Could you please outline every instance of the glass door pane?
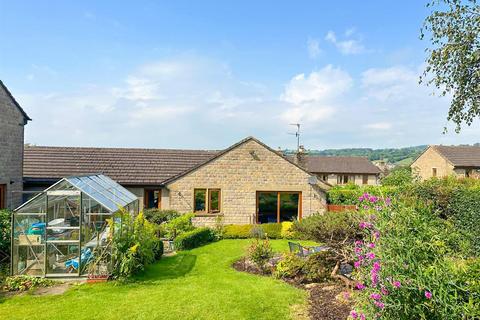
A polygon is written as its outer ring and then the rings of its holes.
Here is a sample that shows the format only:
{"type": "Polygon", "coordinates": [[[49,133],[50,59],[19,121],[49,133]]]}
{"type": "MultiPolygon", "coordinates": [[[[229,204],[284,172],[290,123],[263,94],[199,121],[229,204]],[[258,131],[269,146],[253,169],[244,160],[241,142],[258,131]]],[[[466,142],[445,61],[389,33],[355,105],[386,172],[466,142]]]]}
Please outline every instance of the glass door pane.
{"type": "Polygon", "coordinates": [[[286,221],[290,221],[298,219],[299,207],[299,193],[280,193],[280,222],[286,221]]]}
{"type": "Polygon", "coordinates": [[[273,223],[277,222],[277,192],[259,192],[257,196],[258,196],[257,204],[258,208],[258,223],[273,223]]]}

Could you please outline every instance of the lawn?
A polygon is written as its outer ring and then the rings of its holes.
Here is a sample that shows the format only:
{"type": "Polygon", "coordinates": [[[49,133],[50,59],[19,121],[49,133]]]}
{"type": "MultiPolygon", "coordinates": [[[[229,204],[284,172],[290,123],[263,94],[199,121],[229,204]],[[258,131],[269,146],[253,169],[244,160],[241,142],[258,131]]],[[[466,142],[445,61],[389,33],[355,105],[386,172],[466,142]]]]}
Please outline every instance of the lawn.
{"type": "MultiPolygon", "coordinates": [[[[159,262],[151,266],[132,283],[122,284],[112,282],[101,284],[85,284],[76,286],[61,295],[38,296],[28,295],[8,298],[0,302],[0,319],[134,319],[276,319],[291,319],[292,310],[305,308],[306,292],[271,278],[252,275],[235,271],[231,266],[232,262],[243,255],[246,247],[251,240],[223,240],[197,249],[183,252],[175,256],[162,258],[159,262]]],[[[286,240],[271,240],[274,251],[288,251],[288,246],[286,240]]]]}

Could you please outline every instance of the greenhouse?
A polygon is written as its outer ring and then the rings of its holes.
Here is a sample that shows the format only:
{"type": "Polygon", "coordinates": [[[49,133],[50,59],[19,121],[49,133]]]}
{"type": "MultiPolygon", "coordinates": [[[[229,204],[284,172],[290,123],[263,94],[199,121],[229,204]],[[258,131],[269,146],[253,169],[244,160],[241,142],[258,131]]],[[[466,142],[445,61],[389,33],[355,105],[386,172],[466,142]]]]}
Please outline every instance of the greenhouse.
{"type": "Polygon", "coordinates": [[[129,191],[105,175],[90,175],[64,178],[22,205],[15,210],[12,219],[12,275],[19,275],[23,274],[36,276],[61,277],[108,275],[111,270],[111,234],[115,225],[120,225],[115,218],[115,213],[124,210],[133,215],[137,215],[139,203],[137,197],[129,191]]]}

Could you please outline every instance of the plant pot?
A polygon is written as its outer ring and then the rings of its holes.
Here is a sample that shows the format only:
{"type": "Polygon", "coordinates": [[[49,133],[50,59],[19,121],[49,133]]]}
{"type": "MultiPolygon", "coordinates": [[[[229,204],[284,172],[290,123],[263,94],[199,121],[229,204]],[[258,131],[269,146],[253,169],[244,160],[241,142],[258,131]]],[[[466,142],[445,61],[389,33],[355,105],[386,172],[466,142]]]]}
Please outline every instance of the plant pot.
{"type": "Polygon", "coordinates": [[[94,283],[107,282],[109,277],[108,275],[97,275],[93,276],[88,276],[87,281],[87,283],[94,283]]]}

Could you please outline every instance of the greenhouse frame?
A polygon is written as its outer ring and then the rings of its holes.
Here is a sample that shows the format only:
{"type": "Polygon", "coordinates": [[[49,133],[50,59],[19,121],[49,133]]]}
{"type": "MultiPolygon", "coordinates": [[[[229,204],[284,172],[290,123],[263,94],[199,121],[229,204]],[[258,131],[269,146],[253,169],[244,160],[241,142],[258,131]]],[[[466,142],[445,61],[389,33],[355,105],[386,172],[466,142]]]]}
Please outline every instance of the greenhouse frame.
{"type": "Polygon", "coordinates": [[[114,218],[116,213],[121,211],[136,215],[139,210],[139,202],[137,197],[129,191],[105,175],[95,175],[67,177],[62,179],[14,210],[12,217],[11,271],[13,275],[26,275],[50,277],[107,276],[111,273],[111,227],[117,224],[114,218]]]}

